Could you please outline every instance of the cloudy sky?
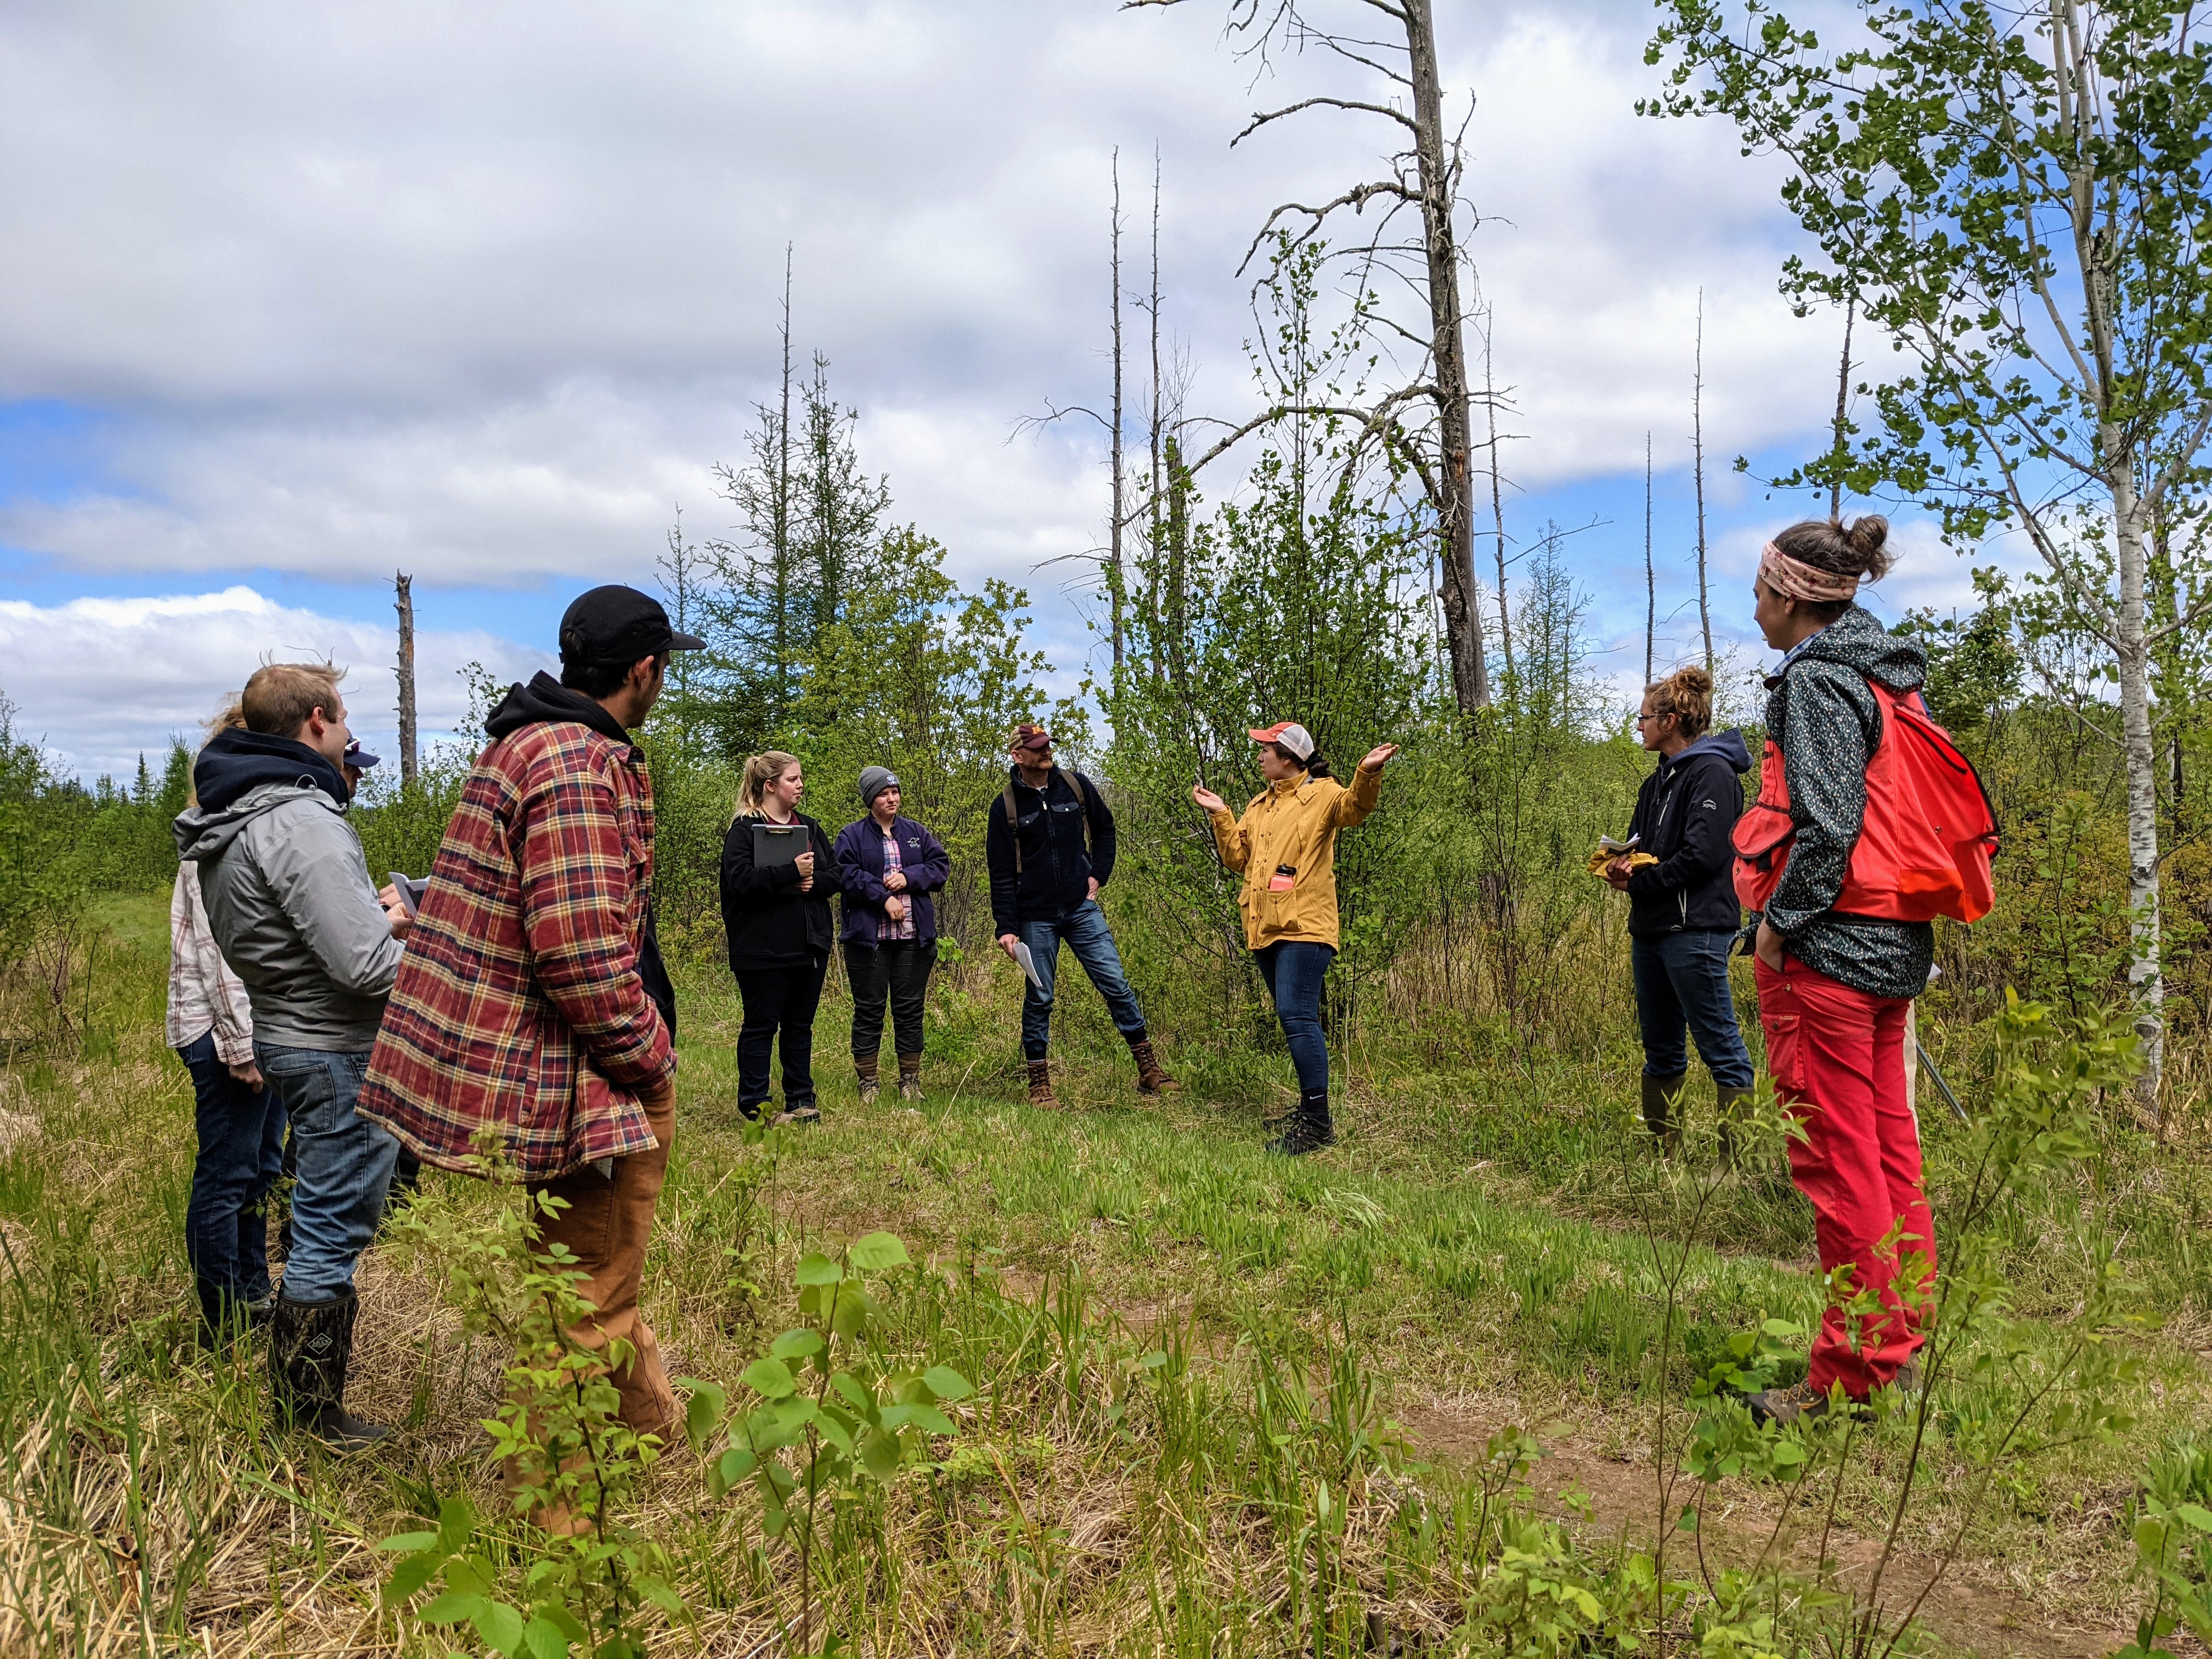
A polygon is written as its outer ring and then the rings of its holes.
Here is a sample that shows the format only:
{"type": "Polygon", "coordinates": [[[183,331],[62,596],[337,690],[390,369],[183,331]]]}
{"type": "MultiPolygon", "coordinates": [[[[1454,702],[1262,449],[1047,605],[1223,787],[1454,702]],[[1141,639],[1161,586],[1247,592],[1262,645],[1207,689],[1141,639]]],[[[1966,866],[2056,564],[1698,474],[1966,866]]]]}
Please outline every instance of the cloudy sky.
{"type": "MultiPolygon", "coordinates": [[[[426,726],[459,720],[463,662],[519,674],[539,664],[567,599],[595,580],[649,582],[675,509],[696,537],[728,527],[711,484],[775,374],[781,267],[792,247],[796,343],[827,354],[839,394],[860,408],[862,459],[966,575],[1006,574],[1032,587],[1042,641],[1069,679],[1094,647],[1084,600],[1042,562],[1095,545],[1105,508],[1101,445],[1075,425],[1016,436],[1023,415],[1104,396],[1109,157],[1121,149],[1126,204],[1142,215],[1154,148],[1161,157],[1165,321],[1193,365],[1193,411],[1247,413],[1245,244],[1275,201],[1323,198],[1372,172],[1383,140],[1371,118],[1319,112],[1229,147],[1252,110],[1321,90],[1370,95],[1337,64],[1289,61],[1261,80],[1222,44],[1222,0],[1127,14],[1109,0],[633,0],[155,6],[15,0],[0,16],[0,690],[69,769],[121,771],[199,720],[266,652],[326,652],[353,665],[357,730],[391,732],[391,573],[415,574],[426,726]]],[[[1456,113],[1468,106],[1474,259],[1495,318],[1498,380],[1514,388],[1509,530],[1606,520],[1571,544],[1612,664],[1641,665],[1644,436],[1656,443],[1662,611],[1685,646],[1695,627],[1687,467],[1693,323],[1702,290],[1717,623],[1732,639],[1749,630],[1748,572],[1766,532],[1802,513],[1729,475],[1735,454],[1778,469],[1818,446],[1833,393],[1837,319],[1793,319],[1773,288],[1793,232],[1775,204],[1776,175],[1716,125],[1638,120],[1648,9],[1632,0],[1438,0],[1444,77],[1456,113]]],[[[1908,523],[1915,558],[1876,607],[1956,601],[1966,568],[1908,523]]]]}

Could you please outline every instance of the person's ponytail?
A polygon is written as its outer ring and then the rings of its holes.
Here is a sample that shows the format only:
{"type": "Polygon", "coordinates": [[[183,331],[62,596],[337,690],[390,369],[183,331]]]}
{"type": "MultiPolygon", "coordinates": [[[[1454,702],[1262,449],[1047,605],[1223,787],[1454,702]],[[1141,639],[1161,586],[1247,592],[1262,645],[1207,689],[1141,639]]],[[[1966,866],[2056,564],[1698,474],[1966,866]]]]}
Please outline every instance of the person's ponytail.
{"type": "Polygon", "coordinates": [[[1324,755],[1317,749],[1304,762],[1304,769],[1311,778],[1326,779],[1333,777],[1329,764],[1324,755]]]}

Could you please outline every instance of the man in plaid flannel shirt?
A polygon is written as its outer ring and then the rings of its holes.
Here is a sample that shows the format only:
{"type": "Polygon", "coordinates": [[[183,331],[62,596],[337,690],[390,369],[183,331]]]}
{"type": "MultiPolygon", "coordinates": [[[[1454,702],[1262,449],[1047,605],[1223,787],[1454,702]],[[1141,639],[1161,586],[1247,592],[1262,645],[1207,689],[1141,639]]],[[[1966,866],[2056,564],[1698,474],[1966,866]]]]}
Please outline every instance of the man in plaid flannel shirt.
{"type": "Polygon", "coordinates": [[[660,693],[671,650],[703,648],[700,639],[674,631],[656,600],[623,586],[591,590],[569,606],[561,627],[562,676],[515,684],[486,723],[492,742],[477,761],[441,845],[372,1058],[359,1109],[428,1164],[483,1174],[480,1142],[492,1144],[518,1177],[568,1206],[540,1223],[542,1245],[566,1244],[587,1275],[578,1289],[597,1312],[572,1334],[595,1350],[620,1340],[629,1352],[611,1367],[624,1421],[639,1432],[668,1432],[678,1412],[650,1328],[638,1310],[642,1262],[674,1129],[673,997],[655,941],[651,907],[654,800],[643,754],[628,738],[660,693]]]}

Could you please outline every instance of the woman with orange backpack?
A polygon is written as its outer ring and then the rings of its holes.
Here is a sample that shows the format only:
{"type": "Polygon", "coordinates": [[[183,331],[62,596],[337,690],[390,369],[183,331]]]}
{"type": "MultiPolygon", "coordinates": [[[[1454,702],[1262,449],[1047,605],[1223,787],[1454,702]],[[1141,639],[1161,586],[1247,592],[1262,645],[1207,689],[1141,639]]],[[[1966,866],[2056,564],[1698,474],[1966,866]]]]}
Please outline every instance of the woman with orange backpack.
{"type": "Polygon", "coordinates": [[[1755,972],[1769,1065],[1779,1096],[1804,1130],[1789,1146],[1794,1182],[1814,1207],[1819,1257],[1833,1288],[1802,1383],[1753,1396],[1753,1414],[1784,1422],[1824,1412],[1836,1392],[1855,1402],[1899,1380],[1926,1339],[1923,1326],[1936,1265],[1935,1234],[1923,1189],[1917,1126],[1908,1097],[1905,1038],[1911,1003],[1929,981],[1936,915],[1972,921],[1988,910],[1994,823],[1977,778],[1919,698],[1927,659],[1920,644],[1891,635],[1853,599],[1863,580],[1879,580],[1890,568],[1885,520],[1870,515],[1854,521],[1807,520],[1779,533],[1765,547],[1754,586],[1755,619],[1783,663],[1767,681],[1766,743],[1759,796],[1735,830],[1738,895],[1757,918],[1755,972]],[[1847,1317],[1842,1302],[1872,1292],[1880,1312],[1847,1317]]]}

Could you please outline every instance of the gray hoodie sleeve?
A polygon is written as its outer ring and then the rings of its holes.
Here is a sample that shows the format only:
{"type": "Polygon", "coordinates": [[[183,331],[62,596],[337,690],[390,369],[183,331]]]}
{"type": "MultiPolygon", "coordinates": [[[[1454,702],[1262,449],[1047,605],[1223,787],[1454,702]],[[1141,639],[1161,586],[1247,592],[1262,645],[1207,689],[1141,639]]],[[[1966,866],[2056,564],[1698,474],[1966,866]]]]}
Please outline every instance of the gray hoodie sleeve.
{"type": "Polygon", "coordinates": [[[360,997],[382,997],[391,991],[403,953],[370,879],[358,837],[349,824],[322,804],[302,800],[285,803],[270,811],[257,830],[255,857],[274,896],[326,975],[341,988],[360,997]]]}

